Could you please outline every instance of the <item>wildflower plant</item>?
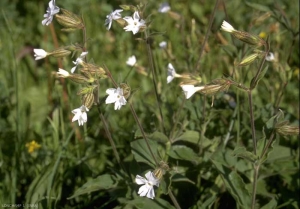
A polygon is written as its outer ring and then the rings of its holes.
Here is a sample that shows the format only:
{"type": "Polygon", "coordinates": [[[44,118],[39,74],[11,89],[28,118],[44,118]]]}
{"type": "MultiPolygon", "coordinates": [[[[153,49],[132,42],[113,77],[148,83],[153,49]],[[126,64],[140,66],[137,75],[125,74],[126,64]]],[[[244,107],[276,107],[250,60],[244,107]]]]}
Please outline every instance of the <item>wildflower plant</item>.
{"type": "MultiPolygon", "coordinates": [[[[17,111],[12,111],[9,117],[0,120],[0,136],[16,135],[15,144],[0,140],[0,169],[9,171],[0,173],[5,179],[0,188],[0,202],[19,201],[49,208],[224,208],[270,208],[283,207],[298,208],[296,203],[298,154],[297,140],[295,136],[299,135],[299,129],[294,90],[296,81],[298,60],[293,52],[298,41],[295,23],[286,16],[280,16],[281,9],[253,3],[215,2],[213,9],[211,3],[192,1],[149,2],[145,5],[142,0],[137,5],[125,4],[117,5],[111,2],[93,2],[89,5],[78,3],[79,10],[71,8],[69,1],[52,1],[45,3],[47,13],[39,16],[39,24],[46,35],[31,50],[31,63],[39,70],[14,73],[31,73],[36,86],[45,84],[47,92],[41,88],[32,93],[26,93],[25,82],[16,82],[29,76],[14,77],[16,96],[6,105],[13,108],[21,95],[27,98],[16,104],[17,111]],[[260,8],[259,17],[244,14],[250,7],[254,11],[260,8]],[[15,192],[13,196],[7,196],[8,187],[5,182],[9,182],[15,192]],[[8,127],[16,127],[16,133],[2,129],[3,123],[8,127]],[[293,41],[281,40],[283,34],[293,36],[293,41]],[[41,104],[43,94],[49,104],[46,108],[41,104]],[[13,152],[10,167],[9,162],[8,152],[13,152]],[[282,31],[274,33],[279,23],[282,31]],[[44,113],[44,120],[37,116],[40,112],[44,113]],[[28,101],[28,106],[17,107],[28,101]],[[47,77],[47,82],[38,78],[47,77]],[[25,115],[20,121],[18,115],[25,115]],[[15,120],[13,125],[5,124],[15,120]],[[283,56],[283,48],[288,52],[283,56]],[[34,124],[38,129],[30,129],[34,124]],[[276,186],[269,182],[277,182],[276,186]],[[29,172],[24,172],[25,166],[29,172]],[[234,10],[238,6],[241,10],[234,10]]],[[[3,117],[6,112],[1,102],[0,112],[3,117]]]]}

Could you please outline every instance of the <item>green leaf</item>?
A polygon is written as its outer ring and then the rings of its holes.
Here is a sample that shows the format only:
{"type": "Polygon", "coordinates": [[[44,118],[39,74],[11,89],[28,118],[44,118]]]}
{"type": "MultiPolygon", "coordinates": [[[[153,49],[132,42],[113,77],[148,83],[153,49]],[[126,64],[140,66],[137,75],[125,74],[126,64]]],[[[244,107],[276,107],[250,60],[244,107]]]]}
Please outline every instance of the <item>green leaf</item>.
{"type": "Polygon", "coordinates": [[[164,134],[160,132],[156,131],[154,133],[150,134],[147,135],[148,138],[155,141],[163,143],[167,143],[169,141],[168,137],[164,134]]]}
{"type": "Polygon", "coordinates": [[[251,198],[249,192],[246,188],[245,184],[240,176],[237,172],[233,171],[227,167],[218,162],[214,160],[212,160],[213,163],[216,167],[219,172],[226,187],[233,197],[237,202],[240,206],[241,208],[246,209],[250,208],[251,200],[251,198]]]}
{"type": "MultiPolygon", "coordinates": [[[[144,139],[139,139],[141,140],[138,140],[131,142],[132,153],[134,157],[137,162],[142,162],[147,164],[154,168],[155,168],[156,164],[150,151],[144,139]]],[[[148,140],[149,144],[150,147],[154,155],[154,156],[158,156],[157,152],[158,146],[157,147],[157,142],[148,140]]]]}
{"type": "Polygon", "coordinates": [[[256,10],[267,12],[271,11],[269,7],[259,4],[255,3],[251,3],[246,1],[246,5],[250,6],[251,7],[256,10]]]}
{"type": "Polygon", "coordinates": [[[233,154],[234,156],[243,158],[253,163],[256,161],[257,161],[258,157],[252,153],[248,151],[247,151],[245,147],[237,147],[233,152],[233,154]]]}
{"type": "Polygon", "coordinates": [[[270,202],[263,206],[261,209],[275,209],[277,205],[277,201],[273,198],[270,202]]]}
{"type": "Polygon", "coordinates": [[[76,190],[74,194],[70,197],[67,199],[71,199],[81,195],[86,194],[103,189],[109,189],[114,187],[114,185],[115,181],[114,181],[112,176],[107,174],[105,174],[100,176],[99,176],[95,179],[90,180],[86,182],[83,186],[76,190]]]}
{"type": "Polygon", "coordinates": [[[173,141],[185,141],[190,142],[196,144],[198,144],[200,139],[199,132],[195,131],[187,131],[185,132],[173,141]]]}
{"type": "Polygon", "coordinates": [[[196,161],[198,157],[196,153],[190,148],[185,146],[179,145],[175,145],[173,146],[172,146],[170,151],[169,156],[175,159],[184,160],[192,161],[196,161]]]}
{"type": "Polygon", "coordinates": [[[171,181],[174,182],[187,182],[193,184],[194,184],[196,183],[192,181],[186,177],[181,174],[177,173],[175,174],[171,177],[171,181]]]}
{"type": "Polygon", "coordinates": [[[137,197],[137,198],[128,202],[127,203],[126,208],[130,208],[145,209],[153,208],[166,209],[175,209],[170,203],[164,200],[159,198],[149,199],[145,197],[137,197]]]}

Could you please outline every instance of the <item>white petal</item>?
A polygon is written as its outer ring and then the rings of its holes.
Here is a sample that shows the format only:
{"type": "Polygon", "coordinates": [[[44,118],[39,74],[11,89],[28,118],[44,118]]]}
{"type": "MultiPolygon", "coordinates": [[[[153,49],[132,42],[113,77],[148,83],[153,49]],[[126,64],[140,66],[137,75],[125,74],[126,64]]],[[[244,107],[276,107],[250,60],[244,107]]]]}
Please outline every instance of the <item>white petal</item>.
{"type": "Polygon", "coordinates": [[[133,15],[133,19],[135,20],[139,20],[140,18],[139,13],[136,11],[133,15]]]}
{"type": "Polygon", "coordinates": [[[224,20],[221,26],[221,29],[225,31],[230,33],[236,30],[229,24],[229,23],[224,20]]]}
{"type": "Polygon", "coordinates": [[[70,75],[69,72],[66,71],[66,70],[59,68],[59,70],[57,74],[62,76],[63,77],[68,77],[70,75]]]}
{"type": "Polygon", "coordinates": [[[115,94],[116,93],[116,89],[114,88],[110,88],[106,90],[106,93],[110,95],[111,94],[115,94]]]}
{"type": "Polygon", "coordinates": [[[147,186],[146,184],[144,185],[139,188],[138,194],[141,196],[146,196],[146,194],[147,194],[149,190],[149,186],[147,186]]]}
{"type": "Polygon", "coordinates": [[[74,110],[71,112],[75,114],[73,118],[72,117],[72,122],[73,122],[79,119],[80,114],[79,114],[75,112],[72,112],[76,110],[74,110]]]}
{"type": "Polygon", "coordinates": [[[167,83],[169,83],[175,78],[173,76],[167,76],[167,83]]]}
{"type": "Polygon", "coordinates": [[[71,74],[72,72],[73,74],[76,69],[77,65],[75,66],[71,69],[71,74]]]}
{"type": "Polygon", "coordinates": [[[139,185],[146,184],[147,182],[147,180],[141,176],[137,175],[136,174],[135,182],[139,185]]]}
{"type": "Polygon", "coordinates": [[[109,95],[106,99],[105,103],[108,104],[115,103],[117,99],[117,96],[114,94],[110,94],[112,95],[109,95]]]}
{"type": "Polygon", "coordinates": [[[154,190],[152,186],[151,188],[149,188],[147,195],[148,198],[153,199],[155,196],[154,190]]]}

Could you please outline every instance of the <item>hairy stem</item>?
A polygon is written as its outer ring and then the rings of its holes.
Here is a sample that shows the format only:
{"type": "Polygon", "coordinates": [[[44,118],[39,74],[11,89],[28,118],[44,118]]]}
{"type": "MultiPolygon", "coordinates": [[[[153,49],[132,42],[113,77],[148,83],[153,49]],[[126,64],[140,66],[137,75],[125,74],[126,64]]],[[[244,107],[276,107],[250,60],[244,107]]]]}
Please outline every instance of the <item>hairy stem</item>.
{"type": "Polygon", "coordinates": [[[150,146],[148,138],[147,138],[142,126],[133,107],[134,106],[130,103],[129,105],[132,113],[136,122],[139,127],[143,137],[150,152],[154,160],[156,165],[158,165],[157,159],[156,158],[150,146]]]}
{"type": "Polygon", "coordinates": [[[99,113],[100,118],[103,123],[106,134],[113,150],[113,152],[119,165],[120,165],[121,168],[122,166],[120,160],[120,158],[118,152],[116,148],[116,146],[112,138],[111,134],[109,130],[108,125],[104,116],[101,112],[100,109],[99,105],[97,105],[97,109],[99,113]]]}
{"type": "Polygon", "coordinates": [[[250,113],[250,118],[251,128],[253,144],[253,151],[256,156],[257,148],[257,143],[256,139],[255,124],[254,120],[253,105],[252,92],[250,89],[248,92],[249,107],[250,113]]]}
{"type": "Polygon", "coordinates": [[[150,44],[149,36],[148,35],[147,30],[145,30],[145,37],[147,49],[148,57],[151,70],[152,75],[152,79],[155,93],[157,103],[159,111],[160,117],[160,125],[163,132],[164,133],[165,133],[164,122],[164,120],[161,107],[160,98],[158,94],[156,78],[155,69],[154,61],[152,52],[150,44]]]}
{"type": "Polygon", "coordinates": [[[214,8],[210,17],[209,24],[209,25],[206,32],[204,41],[203,41],[199,54],[199,56],[196,67],[195,69],[198,70],[200,66],[200,62],[205,46],[206,43],[208,39],[210,31],[211,31],[211,29],[214,18],[217,7],[219,3],[219,0],[216,0],[214,7],[214,8]]]}
{"type": "MultiPolygon", "coordinates": [[[[132,114],[133,115],[136,122],[139,127],[143,137],[150,152],[152,157],[153,157],[154,160],[156,165],[158,165],[157,159],[156,158],[151,148],[148,140],[141,124],[134,109],[132,104],[129,101],[129,104],[132,114]]],[[[117,83],[115,81],[112,76],[110,72],[107,68],[108,67],[104,66],[105,69],[108,77],[110,78],[116,88],[118,87],[117,83]]]]}
{"type": "Polygon", "coordinates": [[[254,165],[254,174],[253,183],[252,194],[251,209],[255,209],[256,196],[257,186],[257,182],[259,170],[260,166],[258,165],[254,165]]]}
{"type": "Polygon", "coordinates": [[[169,196],[171,199],[176,209],[181,209],[181,208],[176,199],[171,190],[169,188],[169,196]]]}

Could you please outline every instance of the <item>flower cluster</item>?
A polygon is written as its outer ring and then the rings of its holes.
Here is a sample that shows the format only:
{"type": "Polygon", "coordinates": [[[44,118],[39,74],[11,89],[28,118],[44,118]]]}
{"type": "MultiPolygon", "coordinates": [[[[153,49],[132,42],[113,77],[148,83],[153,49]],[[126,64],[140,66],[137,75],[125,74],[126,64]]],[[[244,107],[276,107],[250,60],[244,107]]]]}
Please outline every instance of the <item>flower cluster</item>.
{"type": "Polygon", "coordinates": [[[138,33],[146,27],[146,22],[140,16],[139,12],[137,11],[134,12],[133,16],[125,16],[123,19],[120,13],[124,10],[121,9],[118,9],[112,12],[108,15],[106,17],[105,24],[108,31],[111,27],[113,20],[115,20],[121,24],[124,24],[124,21],[126,26],[124,28],[125,31],[130,31],[134,34],[138,33]]]}

